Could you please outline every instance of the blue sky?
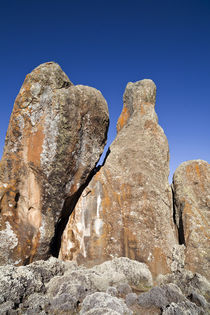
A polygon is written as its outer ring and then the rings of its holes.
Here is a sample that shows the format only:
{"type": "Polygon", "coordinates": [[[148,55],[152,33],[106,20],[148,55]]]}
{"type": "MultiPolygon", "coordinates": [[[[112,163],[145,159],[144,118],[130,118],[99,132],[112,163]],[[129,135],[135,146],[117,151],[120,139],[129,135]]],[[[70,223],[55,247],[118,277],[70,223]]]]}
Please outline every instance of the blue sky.
{"type": "Polygon", "coordinates": [[[0,7],[0,138],[0,154],[2,154],[5,136],[14,102],[26,75],[42,62],[53,61],[58,62],[74,84],[82,84],[95,87],[101,91],[108,103],[111,123],[108,138],[108,146],[115,137],[116,123],[122,109],[122,97],[127,82],[140,80],[146,78],[153,79],[157,86],[157,94],[156,109],[160,124],[163,128],[168,138],[170,150],[170,162],[171,176],[180,163],[186,160],[201,158],[210,162],[210,61],[210,0],[163,0],[111,0],[102,1],[70,0],[52,1],[46,0],[0,0],[0,7]]]}

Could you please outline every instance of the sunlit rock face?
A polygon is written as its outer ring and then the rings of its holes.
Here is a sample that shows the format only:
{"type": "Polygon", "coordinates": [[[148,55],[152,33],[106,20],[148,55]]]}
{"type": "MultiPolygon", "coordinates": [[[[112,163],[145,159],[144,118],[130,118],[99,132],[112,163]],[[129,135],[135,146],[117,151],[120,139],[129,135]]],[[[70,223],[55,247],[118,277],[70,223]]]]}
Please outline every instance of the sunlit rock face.
{"type": "Polygon", "coordinates": [[[117,124],[118,134],[111,146],[105,163],[93,178],[82,194],[70,218],[63,235],[60,253],[60,258],[66,260],[70,259],[88,265],[98,264],[111,258],[125,256],[146,263],[154,276],[160,273],[164,274],[170,271],[170,267],[172,260],[172,251],[177,242],[173,218],[173,207],[171,190],[168,182],[169,168],[169,154],[168,143],[163,130],[158,124],[157,116],[154,109],[155,105],[156,87],[152,80],[143,80],[135,83],[128,83],[124,95],[124,107],[117,124]]]}
{"type": "Polygon", "coordinates": [[[34,260],[46,258],[50,255],[50,243],[52,251],[56,251],[59,236],[55,235],[56,240],[53,245],[52,239],[55,233],[55,226],[58,221],[66,220],[69,201],[77,198],[78,191],[85,182],[99,159],[106,141],[106,137],[109,121],[107,103],[99,91],[93,88],[80,85],[74,86],[57,63],[50,62],[41,65],[28,74],[16,99],[8,128],[3,156],[0,167],[0,264],[10,263],[19,264],[26,264],[34,260]]]}
{"type": "Polygon", "coordinates": [[[185,254],[185,268],[190,270],[193,272],[197,272],[210,279],[209,273],[210,263],[209,239],[210,237],[209,230],[210,214],[210,163],[200,160],[194,160],[182,163],[177,169],[174,174],[173,181],[175,216],[176,224],[178,228],[180,237],[180,242],[186,245],[185,254]]]}

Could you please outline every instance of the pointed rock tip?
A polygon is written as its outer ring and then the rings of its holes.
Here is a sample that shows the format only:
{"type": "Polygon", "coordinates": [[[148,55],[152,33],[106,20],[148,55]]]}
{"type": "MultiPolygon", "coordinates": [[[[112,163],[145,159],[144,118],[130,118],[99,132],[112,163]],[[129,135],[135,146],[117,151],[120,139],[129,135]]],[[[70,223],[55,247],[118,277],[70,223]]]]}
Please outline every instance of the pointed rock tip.
{"type": "Polygon", "coordinates": [[[128,83],[125,90],[123,98],[124,98],[124,103],[128,100],[126,99],[132,97],[133,102],[134,101],[136,97],[137,98],[139,102],[144,102],[155,103],[156,95],[156,86],[154,82],[150,79],[144,79],[139,81],[133,82],[128,82],[128,83]]]}
{"type": "Polygon", "coordinates": [[[154,108],[155,104],[156,96],[156,86],[154,82],[150,79],[145,79],[135,82],[128,82],[123,97],[123,109],[117,123],[117,132],[119,132],[127,123],[129,119],[132,115],[134,111],[140,111],[144,112],[143,108],[143,103],[151,104],[154,108]]]}

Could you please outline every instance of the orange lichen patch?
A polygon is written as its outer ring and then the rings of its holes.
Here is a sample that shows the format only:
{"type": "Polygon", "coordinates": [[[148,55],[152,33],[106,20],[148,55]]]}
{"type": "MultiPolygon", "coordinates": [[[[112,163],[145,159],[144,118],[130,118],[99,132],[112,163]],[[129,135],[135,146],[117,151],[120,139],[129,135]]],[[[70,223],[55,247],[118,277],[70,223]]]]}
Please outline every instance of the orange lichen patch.
{"type": "Polygon", "coordinates": [[[140,113],[142,116],[146,113],[145,112],[144,104],[141,104],[140,109],[140,113]]]}
{"type": "Polygon", "coordinates": [[[135,235],[130,230],[129,228],[125,227],[124,227],[123,231],[124,237],[123,235],[124,244],[121,245],[124,247],[123,253],[124,252],[125,257],[127,257],[134,260],[137,259],[137,248],[138,242],[135,235]]]}
{"type": "Polygon", "coordinates": [[[150,270],[154,276],[155,277],[159,275],[160,274],[165,274],[170,273],[170,268],[167,262],[167,257],[161,248],[157,247],[155,247],[152,252],[152,254],[154,258],[151,262],[148,262],[148,266],[150,270]]]}
{"type": "Polygon", "coordinates": [[[126,125],[129,118],[130,118],[130,114],[127,107],[124,107],[120,116],[117,123],[117,132],[118,132],[126,125]]]}
{"type": "Polygon", "coordinates": [[[199,169],[199,165],[196,161],[195,163],[190,164],[192,165],[187,165],[186,168],[186,172],[187,176],[190,181],[193,180],[193,177],[196,178],[200,179],[199,180],[200,183],[201,174],[200,167],[199,169]]]}
{"type": "Polygon", "coordinates": [[[33,236],[32,242],[32,246],[30,254],[29,264],[30,263],[34,262],[33,261],[33,259],[37,251],[37,250],[39,243],[40,236],[40,232],[38,230],[38,233],[33,236]]]}
{"type": "Polygon", "coordinates": [[[190,221],[191,218],[193,218],[195,222],[195,224],[198,228],[201,233],[208,239],[209,238],[208,229],[209,228],[205,229],[209,225],[207,220],[206,219],[199,210],[200,209],[196,209],[196,212],[200,215],[198,215],[194,213],[190,204],[186,202],[184,208],[182,216],[183,216],[183,220],[185,227],[185,237],[187,244],[190,239],[192,227],[190,221]],[[202,219],[202,223],[201,221],[202,219]],[[206,227],[205,226],[206,224],[206,227]]]}
{"type": "Polygon", "coordinates": [[[156,134],[158,130],[157,125],[156,123],[151,120],[146,120],[145,125],[144,123],[144,128],[149,130],[153,132],[153,134],[156,134]]]}
{"type": "Polygon", "coordinates": [[[201,174],[200,173],[199,165],[197,164],[196,163],[195,168],[196,172],[198,177],[200,177],[201,174]]]}
{"type": "Polygon", "coordinates": [[[30,103],[32,99],[31,90],[31,84],[29,79],[28,81],[28,76],[26,76],[26,78],[24,82],[23,86],[18,95],[15,101],[15,107],[16,105],[20,108],[24,108],[27,107],[30,103]],[[25,105],[26,104],[28,105],[25,105]]]}
{"type": "Polygon", "coordinates": [[[38,166],[40,166],[40,156],[42,152],[42,146],[44,139],[43,126],[41,123],[38,128],[36,133],[32,133],[28,141],[28,150],[27,157],[28,161],[33,163],[38,166]]]}

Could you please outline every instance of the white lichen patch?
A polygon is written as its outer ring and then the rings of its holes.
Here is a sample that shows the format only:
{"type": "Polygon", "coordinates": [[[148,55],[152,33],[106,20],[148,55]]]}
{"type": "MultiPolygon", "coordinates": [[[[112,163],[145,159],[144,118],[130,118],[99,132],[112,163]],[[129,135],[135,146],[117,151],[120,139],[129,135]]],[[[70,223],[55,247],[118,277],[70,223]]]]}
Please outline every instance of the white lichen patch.
{"type": "Polygon", "coordinates": [[[22,132],[25,126],[25,122],[23,116],[22,115],[18,115],[16,119],[17,119],[19,128],[21,132],[22,132]]]}
{"type": "Polygon", "coordinates": [[[35,127],[43,116],[46,111],[49,112],[51,112],[51,106],[53,94],[52,90],[50,87],[46,87],[40,97],[39,102],[35,100],[37,99],[35,98],[28,107],[30,110],[30,116],[29,116],[32,126],[35,127]]]}
{"type": "Polygon", "coordinates": [[[82,223],[80,222],[79,221],[76,225],[78,231],[81,232],[83,227],[82,223]]]}
{"type": "Polygon", "coordinates": [[[46,226],[44,215],[42,215],[42,219],[40,229],[39,227],[40,235],[40,241],[43,241],[45,238],[45,224],[46,226]]]}
{"type": "Polygon", "coordinates": [[[102,233],[101,232],[103,225],[103,220],[99,218],[97,218],[94,223],[94,227],[95,231],[98,236],[102,233]]]}
{"type": "Polygon", "coordinates": [[[74,249],[75,244],[69,240],[68,239],[67,246],[67,251],[70,251],[73,247],[74,249]]]}
{"type": "Polygon", "coordinates": [[[9,222],[7,220],[6,225],[6,229],[1,231],[0,232],[0,240],[1,238],[0,247],[1,251],[5,251],[5,254],[9,253],[10,250],[15,248],[18,244],[18,239],[16,235],[12,229],[12,228],[9,222]]]}
{"type": "MultiPolygon", "coordinates": [[[[42,152],[40,156],[41,158],[41,165],[45,171],[45,172],[47,176],[50,174],[52,163],[54,160],[57,150],[57,139],[59,132],[59,127],[58,127],[60,120],[60,116],[58,112],[59,106],[59,104],[55,103],[53,108],[50,106],[46,107],[45,110],[44,132],[45,137],[42,146],[42,152]]],[[[45,102],[47,102],[47,98],[46,100],[44,95],[42,100],[43,106],[46,106],[45,102]]]]}
{"type": "Polygon", "coordinates": [[[41,85],[37,82],[33,84],[32,84],[31,88],[30,88],[32,96],[37,97],[39,94],[41,89],[41,85]]]}
{"type": "Polygon", "coordinates": [[[151,252],[150,252],[147,259],[149,262],[153,260],[153,256],[151,252]]]}
{"type": "Polygon", "coordinates": [[[99,217],[100,213],[101,199],[100,193],[97,197],[97,208],[96,215],[98,219],[99,217]]]}

